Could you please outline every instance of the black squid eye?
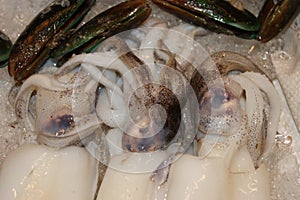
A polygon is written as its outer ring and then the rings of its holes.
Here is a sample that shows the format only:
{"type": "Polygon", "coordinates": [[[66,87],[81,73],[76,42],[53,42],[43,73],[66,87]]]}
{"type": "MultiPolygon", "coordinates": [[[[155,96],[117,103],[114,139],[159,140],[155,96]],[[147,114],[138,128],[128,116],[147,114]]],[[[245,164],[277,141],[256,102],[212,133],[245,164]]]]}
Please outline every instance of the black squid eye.
{"type": "Polygon", "coordinates": [[[44,128],[44,131],[54,136],[64,136],[66,133],[68,129],[73,128],[75,127],[75,123],[74,120],[73,115],[67,114],[62,115],[57,116],[51,115],[50,118],[51,118],[47,124],[44,128]]]}
{"type": "Polygon", "coordinates": [[[200,110],[202,114],[206,113],[207,114],[224,114],[230,111],[231,108],[233,103],[236,98],[227,88],[217,87],[215,87],[210,89],[210,90],[205,92],[201,100],[200,105],[200,110]]]}

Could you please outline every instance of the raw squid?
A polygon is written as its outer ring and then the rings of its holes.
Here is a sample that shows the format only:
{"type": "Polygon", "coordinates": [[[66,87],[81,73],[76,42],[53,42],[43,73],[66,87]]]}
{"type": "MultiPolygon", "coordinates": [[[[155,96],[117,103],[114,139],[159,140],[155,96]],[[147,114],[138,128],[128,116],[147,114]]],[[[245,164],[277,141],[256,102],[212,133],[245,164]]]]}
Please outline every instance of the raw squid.
{"type": "Polygon", "coordinates": [[[8,200],[21,200],[25,199],[36,200],[60,200],[71,199],[76,200],[89,199],[93,199],[97,189],[97,174],[100,174],[98,167],[97,160],[90,155],[84,148],[72,146],[57,150],[42,145],[32,144],[25,144],[10,153],[1,167],[0,176],[0,198],[8,200]]]}
{"type": "MultiPolygon", "coordinates": [[[[166,23],[156,20],[149,20],[143,28],[134,30],[126,34],[108,39],[98,48],[98,52],[74,56],[52,75],[41,74],[32,76],[24,83],[16,99],[16,110],[19,118],[29,130],[37,132],[37,144],[24,145],[8,156],[0,173],[0,184],[4,184],[2,193],[13,196],[32,195],[26,189],[19,186],[23,179],[18,176],[11,178],[12,182],[5,185],[4,179],[7,175],[14,176],[9,165],[19,165],[15,157],[31,156],[32,160],[24,168],[23,177],[28,178],[28,185],[32,185],[33,177],[28,169],[40,155],[45,155],[45,162],[61,155],[71,155],[67,158],[63,157],[61,163],[55,163],[42,173],[52,173],[56,169],[66,169],[70,167],[65,161],[74,157],[79,164],[73,164],[75,169],[81,166],[85,168],[80,172],[89,174],[80,183],[89,189],[90,196],[84,196],[85,191],[75,198],[104,200],[141,199],[198,199],[223,200],[257,199],[266,200],[270,199],[269,173],[264,163],[275,144],[276,131],[281,107],[276,91],[270,81],[272,78],[264,75],[263,71],[250,60],[238,53],[223,51],[208,55],[193,38],[201,33],[201,29],[185,24],[169,30],[166,23]],[[74,155],[79,151],[87,161],[79,161],[74,155]],[[103,163],[109,166],[101,171],[104,178],[98,173],[103,163]],[[62,124],[49,121],[53,117],[62,124]],[[47,105],[48,111],[39,110],[47,105]],[[35,101],[30,100],[37,92],[35,101]],[[90,178],[91,173],[95,173],[96,177],[90,178]],[[55,103],[51,102],[49,97],[53,97],[55,103]],[[84,145],[90,154],[83,150],[84,145]],[[36,101],[36,106],[30,105],[36,101]]],[[[55,186],[50,180],[40,178],[40,182],[46,196],[48,190],[46,182],[55,186]]],[[[58,176],[51,181],[61,181],[58,176]]],[[[69,179],[76,183],[75,176],[69,179]]],[[[76,199],[66,195],[65,199],[76,199]]]]}

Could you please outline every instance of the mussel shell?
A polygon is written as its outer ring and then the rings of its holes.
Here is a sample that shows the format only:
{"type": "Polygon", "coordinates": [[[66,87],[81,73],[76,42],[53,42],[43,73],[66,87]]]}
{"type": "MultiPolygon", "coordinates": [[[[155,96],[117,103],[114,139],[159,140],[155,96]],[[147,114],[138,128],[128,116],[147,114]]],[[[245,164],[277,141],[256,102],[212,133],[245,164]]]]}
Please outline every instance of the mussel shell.
{"type": "Polygon", "coordinates": [[[255,38],[256,34],[259,30],[260,26],[258,20],[252,13],[245,9],[241,10],[233,6],[230,2],[226,1],[214,0],[169,0],[165,1],[157,0],[152,0],[152,1],[171,13],[177,15],[178,17],[190,22],[196,25],[202,26],[214,32],[228,34],[250,39],[255,38]]]}
{"type": "Polygon", "coordinates": [[[13,76],[16,81],[21,81],[23,80],[38,70],[38,69],[49,57],[49,49],[45,48],[47,44],[53,37],[57,33],[64,28],[66,29],[72,27],[72,25],[76,25],[78,22],[71,17],[78,11],[82,14],[86,14],[86,11],[82,8],[86,9],[85,4],[91,1],[77,0],[70,0],[65,2],[63,1],[54,1],[37,15],[25,29],[14,44],[9,58],[8,65],[8,69],[10,76],[13,76]]]}
{"type": "Polygon", "coordinates": [[[273,38],[286,28],[299,13],[300,11],[300,2],[297,0],[280,0],[276,1],[272,0],[266,0],[264,5],[259,14],[259,20],[261,24],[261,27],[259,32],[258,39],[262,42],[266,42],[272,39],[273,38]]]}
{"type": "Polygon", "coordinates": [[[11,53],[12,43],[8,36],[7,36],[2,32],[0,30],[0,67],[5,67],[7,63],[7,61],[9,57],[10,51],[11,53]]]}
{"type": "Polygon", "coordinates": [[[82,52],[90,52],[100,43],[107,38],[111,36],[126,30],[139,26],[143,21],[147,19],[150,14],[151,10],[148,4],[143,0],[135,0],[131,1],[127,1],[117,5],[99,14],[70,35],[63,41],[61,41],[61,44],[51,52],[51,57],[58,59],[66,55],[74,54],[78,54],[82,52]]]}

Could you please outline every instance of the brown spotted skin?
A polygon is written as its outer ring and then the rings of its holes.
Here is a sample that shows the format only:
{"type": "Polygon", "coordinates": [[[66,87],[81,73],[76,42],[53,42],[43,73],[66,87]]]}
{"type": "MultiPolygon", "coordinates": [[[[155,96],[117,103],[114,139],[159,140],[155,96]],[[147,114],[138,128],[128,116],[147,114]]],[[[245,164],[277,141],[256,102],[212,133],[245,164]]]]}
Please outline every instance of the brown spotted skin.
{"type": "Polygon", "coordinates": [[[146,91],[147,95],[146,97],[142,99],[142,103],[148,111],[153,105],[157,104],[161,105],[165,109],[167,116],[166,121],[162,128],[159,131],[157,128],[161,127],[161,116],[157,113],[152,114],[151,121],[147,115],[143,117],[137,121],[135,121],[135,124],[129,126],[126,132],[123,136],[122,141],[123,148],[131,152],[146,152],[165,149],[172,140],[176,135],[179,129],[180,124],[181,120],[181,115],[180,104],[176,96],[167,88],[163,86],[149,83],[144,85],[142,89],[146,91]],[[138,127],[134,125],[138,125],[142,128],[136,128],[138,127]]]}

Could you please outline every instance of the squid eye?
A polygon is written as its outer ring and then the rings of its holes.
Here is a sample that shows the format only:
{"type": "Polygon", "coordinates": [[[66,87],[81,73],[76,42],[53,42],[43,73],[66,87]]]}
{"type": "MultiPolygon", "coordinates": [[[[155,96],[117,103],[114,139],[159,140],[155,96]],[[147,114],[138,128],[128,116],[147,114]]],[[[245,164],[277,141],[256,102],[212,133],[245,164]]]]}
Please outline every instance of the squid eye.
{"type": "Polygon", "coordinates": [[[214,93],[214,94],[212,98],[211,104],[212,106],[212,108],[217,108],[215,109],[219,108],[226,103],[230,101],[231,98],[232,100],[232,98],[229,93],[224,91],[218,90],[214,93]]]}
{"type": "Polygon", "coordinates": [[[233,105],[231,104],[235,104],[235,99],[236,99],[232,93],[226,88],[224,89],[225,88],[213,87],[215,88],[211,88],[211,90],[207,91],[203,96],[200,103],[200,110],[208,114],[215,114],[219,115],[220,114],[224,114],[229,111],[229,110],[233,105]]]}
{"type": "Polygon", "coordinates": [[[51,114],[50,119],[43,129],[44,129],[44,132],[50,135],[57,136],[57,137],[62,136],[63,136],[66,134],[67,130],[75,127],[75,123],[74,120],[73,115],[68,114],[64,114],[62,115],[52,115],[51,114]]]}
{"type": "Polygon", "coordinates": [[[241,107],[239,99],[239,92],[233,90],[237,88],[225,84],[223,85],[212,85],[209,90],[204,93],[201,99],[199,107],[200,109],[200,119],[199,123],[198,128],[201,132],[206,134],[209,131],[214,134],[226,134],[231,133],[233,128],[238,127],[244,112],[241,107]]]}
{"type": "Polygon", "coordinates": [[[75,130],[76,120],[74,117],[73,110],[66,106],[63,106],[58,109],[52,110],[48,108],[39,113],[38,114],[36,118],[36,129],[39,137],[40,136],[51,138],[58,138],[67,137],[71,136],[75,134],[75,130]]]}

